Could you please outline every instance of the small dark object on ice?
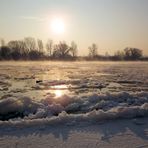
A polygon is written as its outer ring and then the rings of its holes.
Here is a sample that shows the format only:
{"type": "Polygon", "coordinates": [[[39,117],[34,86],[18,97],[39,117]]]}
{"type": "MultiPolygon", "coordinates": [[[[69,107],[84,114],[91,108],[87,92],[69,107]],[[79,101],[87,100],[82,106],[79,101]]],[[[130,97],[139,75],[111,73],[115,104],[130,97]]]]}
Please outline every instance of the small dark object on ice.
{"type": "Polygon", "coordinates": [[[36,83],[40,83],[44,81],[41,80],[36,80],[36,83]]]}

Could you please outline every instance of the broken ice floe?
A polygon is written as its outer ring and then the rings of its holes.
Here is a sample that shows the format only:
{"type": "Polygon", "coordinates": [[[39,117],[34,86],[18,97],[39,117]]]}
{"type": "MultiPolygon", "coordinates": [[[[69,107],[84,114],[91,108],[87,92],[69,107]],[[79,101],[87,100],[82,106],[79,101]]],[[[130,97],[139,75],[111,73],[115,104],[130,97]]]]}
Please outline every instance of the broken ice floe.
{"type": "Polygon", "coordinates": [[[86,121],[91,122],[111,119],[124,118],[144,117],[148,115],[148,93],[139,93],[131,94],[127,93],[107,94],[95,94],[84,96],[65,96],[67,95],[62,96],[57,99],[51,96],[45,98],[40,101],[34,100],[28,97],[22,97],[18,98],[12,97],[5,98],[0,100],[0,125],[9,124],[29,124],[50,123],[65,122],[69,122],[86,121]]]}

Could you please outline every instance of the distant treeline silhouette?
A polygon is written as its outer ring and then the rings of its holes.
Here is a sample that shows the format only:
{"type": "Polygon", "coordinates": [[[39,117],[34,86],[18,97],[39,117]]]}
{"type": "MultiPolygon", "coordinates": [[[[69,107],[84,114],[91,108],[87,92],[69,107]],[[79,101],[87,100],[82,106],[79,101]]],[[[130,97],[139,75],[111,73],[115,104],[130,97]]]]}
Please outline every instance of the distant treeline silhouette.
{"type": "Polygon", "coordinates": [[[27,37],[22,40],[15,40],[9,41],[6,45],[5,40],[1,39],[0,43],[0,60],[111,60],[115,61],[122,60],[148,60],[148,57],[143,57],[142,50],[141,50],[137,48],[132,48],[128,47],[123,50],[115,52],[115,54],[114,55],[110,55],[107,53],[103,55],[98,54],[98,48],[96,44],[94,43],[89,47],[88,48],[89,53],[88,56],[82,57],[78,56],[78,50],[77,45],[73,40],[69,46],[66,42],[60,42],[57,44],[53,44],[53,40],[48,40],[46,44],[44,45],[42,40],[41,39],[37,39],[37,40],[31,37],[27,37]]]}

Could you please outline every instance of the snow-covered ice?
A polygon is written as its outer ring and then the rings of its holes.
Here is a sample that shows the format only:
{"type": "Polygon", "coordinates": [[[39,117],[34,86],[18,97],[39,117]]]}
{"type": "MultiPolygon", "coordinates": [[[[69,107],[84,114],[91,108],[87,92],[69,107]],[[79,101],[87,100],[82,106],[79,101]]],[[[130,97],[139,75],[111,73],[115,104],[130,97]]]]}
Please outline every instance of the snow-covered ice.
{"type": "MultiPolygon", "coordinates": [[[[9,147],[7,144],[7,140],[11,143],[13,143],[13,147],[23,147],[22,144],[24,141],[24,147],[28,147],[25,142],[29,137],[33,140],[38,141],[38,135],[33,135],[35,132],[43,135],[42,139],[44,144],[43,147],[47,146],[47,138],[50,139],[49,145],[53,144],[53,147],[61,147],[58,145],[62,144],[62,147],[109,147],[105,139],[109,139],[113,138],[110,147],[114,147],[117,141],[115,140],[120,134],[124,137],[131,135],[133,142],[133,138],[137,139],[142,139],[145,145],[141,145],[142,142],[137,143],[137,147],[143,146],[148,147],[147,138],[147,134],[143,139],[142,132],[147,133],[148,111],[148,66],[147,62],[138,62],[134,63],[130,62],[74,62],[72,63],[66,62],[2,62],[0,64],[0,136],[0,147],[9,147]],[[61,127],[62,129],[61,133],[63,133],[62,138],[66,132],[69,131],[65,142],[61,137],[53,137],[53,133],[58,131],[61,127]],[[112,135],[115,137],[109,137],[117,129],[108,129],[110,133],[104,128],[107,126],[113,126],[113,128],[117,126],[120,130],[112,135]],[[84,138],[92,137],[92,142],[89,138],[88,143],[83,141],[82,144],[76,137],[84,138]],[[126,125],[129,129],[124,129],[124,132],[120,131],[126,125]],[[70,142],[72,139],[78,141],[78,145],[74,142],[70,142]],[[79,132],[80,127],[84,132],[85,134],[79,132]],[[87,126],[88,128],[88,137],[83,135],[87,134],[87,126]],[[92,127],[94,129],[94,133],[90,132],[92,127]],[[8,137],[5,144],[4,138],[8,137]],[[100,125],[102,127],[102,131],[100,133],[100,125]],[[53,141],[57,141],[58,142],[54,145],[53,141]],[[140,137],[135,137],[135,133],[140,137]],[[9,138],[14,137],[14,141],[9,138]],[[99,144],[97,139],[101,139],[99,144]],[[69,139],[68,135],[73,137],[69,139]],[[20,127],[23,132],[19,131],[20,127]],[[141,127],[143,131],[139,131],[141,127]],[[140,132],[140,136],[136,133],[140,132]],[[95,129],[99,131],[96,133],[95,129]],[[120,123],[121,127],[117,124],[120,123]]],[[[37,147],[30,141],[31,143],[29,147],[37,147]]],[[[120,141],[119,143],[119,147],[124,147],[120,141]]],[[[38,143],[41,145],[42,141],[38,143]]],[[[126,144],[125,147],[129,147],[126,144]]]]}

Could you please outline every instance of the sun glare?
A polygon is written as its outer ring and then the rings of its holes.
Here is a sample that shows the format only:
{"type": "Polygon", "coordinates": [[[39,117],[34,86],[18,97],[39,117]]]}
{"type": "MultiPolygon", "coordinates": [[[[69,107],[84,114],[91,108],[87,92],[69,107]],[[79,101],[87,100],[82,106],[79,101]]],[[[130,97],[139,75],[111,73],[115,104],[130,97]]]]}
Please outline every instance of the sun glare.
{"type": "Polygon", "coordinates": [[[51,31],[56,34],[61,34],[65,32],[65,24],[63,19],[59,18],[54,18],[51,22],[50,26],[51,24],[50,28],[51,26],[51,31]]]}
{"type": "Polygon", "coordinates": [[[57,98],[62,96],[63,94],[61,90],[56,90],[55,93],[55,95],[57,98]]]}
{"type": "Polygon", "coordinates": [[[57,85],[53,87],[55,89],[54,92],[56,98],[58,98],[65,94],[66,90],[65,92],[65,88],[67,91],[67,85],[57,85]]]}

